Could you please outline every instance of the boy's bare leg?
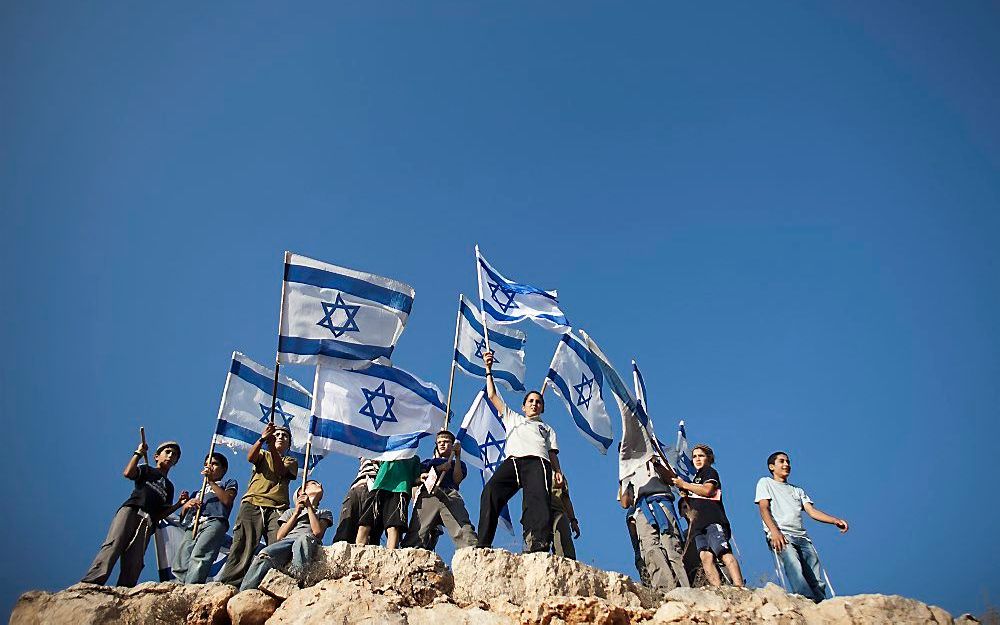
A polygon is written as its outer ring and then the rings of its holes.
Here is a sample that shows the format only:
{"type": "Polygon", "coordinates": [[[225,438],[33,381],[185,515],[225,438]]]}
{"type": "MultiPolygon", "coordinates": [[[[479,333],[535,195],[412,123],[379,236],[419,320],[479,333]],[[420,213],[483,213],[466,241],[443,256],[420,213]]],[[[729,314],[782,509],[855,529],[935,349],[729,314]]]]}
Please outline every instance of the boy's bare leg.
{"type": "Polygon", "coordinates": [[[364,546],[368,544],[369,538],[371,531],[372,527],[363,525],[358,527],[357,536],[356,534],[355,544],[359,546],[364,546]]]}
{"type": "Polygon", "coordinates": [[[743,578],[738,561],[732,553],[726,553],[721,558],[729,573],[731,579],[734,586],[742,587],[744,584],[743,578]]]}
{"type": "Polygon", "coordinates": [[[396,527],[390,527],[386,529],[387,535],[387,542],[386,547],[389,549],[395,549],[399,542],[401,533],[400,528],[396,527]]]}
{"type": "Polygon", "coordinates": [[[721,578],[715,564],[714,556],[711,551],[701,551],[699,554],[703,569],[706,579],[711,586],[721,586],[721,578]]]}

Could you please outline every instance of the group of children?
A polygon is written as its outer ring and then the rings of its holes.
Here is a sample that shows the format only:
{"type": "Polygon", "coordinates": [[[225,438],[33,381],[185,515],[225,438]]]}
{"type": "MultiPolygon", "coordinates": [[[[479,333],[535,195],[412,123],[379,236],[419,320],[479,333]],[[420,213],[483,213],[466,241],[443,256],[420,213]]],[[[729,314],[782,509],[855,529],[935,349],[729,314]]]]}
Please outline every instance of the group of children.
{"type": "MultiPolygon", "coordinates": [[[[333,542],[346,541],[360,545],[379,544],[385,532],[387,548],[406,547],[433,549],[445,529],[457,547],[491,547],[501,510],[518,490],[522,490],[522,521],[525,552],[549,552],[575,559],[573,539],[581,534],[559,460],[555,430],[541,420],[545,402],[541,392],[528,392],[522,404],[523,415],[509,408],[496,390],[491,373],[492,353],[483,354],[487,371],[487,398],[496,408],[506,428],[505,458],[481,491],[478,531],[473,526],[459,488],[468,471],[453,434],[446,429],[436,434],[434,456],[421,462],[418,457],[381,461],[362,458],[358,472],[343,501],[333,542]]],[[[732,533],[722,500],[722,480],[714,467],[714,452],[708,445],[696,445],[691,456],[697,473],[688,483],[655,457],[621,480],[618,494],[643,581],[663,591],[688,585],[699,568],[708,584],[721,585],[723,574],[732,585],[743,586],[743,576],[731,545],[732,533]],[[688,531],[682,533],[674,508],[674,487],[683,495],[678,510],[687,519],[688,531]]],[[[195,498],[183,490],[174,503],[174,488],[167,476],[182,454],[178,443],[170,441],[156,447],[152,465],[138,462],[148,452],[144,442],[136,449],[122,473],[135,484],[133,493],[116,512],[108,534],[83,582],[105,584],[117,559],[121,560],[118,586],[133,586],[141,573],[144,553],[157,522],[180,508],[182,521],[188,528],[173,560],[173,575],[181,583],[205,583],[224,541],[238,490],[237,481],[225,478],[229,463],[222,453],[209,454],[202,471],[206,486],[195,498]]],[[[272,567],[300,578],[334,523],[332,512],[319,507],[325,493],[319,481],[308,480],[289,497],[289,488],[299,472],[296,460],[287,453],[291,446],[291,430],[269,423],[246,455],[253,468],[233,526],[232,545],[218,580],[245,589],[257,588],[272,567]]],[[[788,484],[791,462],[785,452],[775,452],[766,460],[771,476],[759,479],[756,498],[769,544],[790,590],[819,601],[827,596],[818,556],[802,524],[802,512],[847,532],[848,522],[819,511],[801,488],[788,484]]]]}

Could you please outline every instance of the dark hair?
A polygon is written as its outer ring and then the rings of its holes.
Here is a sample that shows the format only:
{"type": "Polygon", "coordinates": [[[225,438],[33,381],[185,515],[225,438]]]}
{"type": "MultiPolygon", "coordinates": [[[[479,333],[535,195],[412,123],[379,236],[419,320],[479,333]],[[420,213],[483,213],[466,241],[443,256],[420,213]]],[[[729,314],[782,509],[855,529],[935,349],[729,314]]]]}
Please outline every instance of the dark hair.
{"type": "Polygon", "coordinates": [[[205,462],[208,463],[211,458],[215,460],[222,466],[224,474],[228,469],[228,460],[224,454],[219,452],[214,452],[205,458],[205,462]]]}
{"type": "Polygon", "coordinates": [[[442,435],[447,436],[453,441],[456,440],[456,436],[451,432],[449,430],[445,429],[440,431],[436,434],[435,438],[442,436],[442,435]]]}
{"type": "Polygon", "coordinates": [[[544,412],[545,406],[544,398],[543,394],[539,391],[532,390],[526,393],[522,402],[522,407],[526,405],[527,398],[534,394],[538,395],[541,404],[542,412],[544,412]]]}
{"type": "Polygon", "coordinates": [[[776,451],[768,456],[767,463],[769,471],[773,474],[773,471],[771,471],[770,467],[775,464],[777,457],[781,455],[785,455],[787,459],[789,458],[788,454],[783,451],[776,451]]]}
{"type": "Polygon", "coordinates": [[[709,464],[714,464],[715,460],[714,452],[711,447],[706,444],[696,444],[692,449],[692,451],[701,449],[707,457],[709,464]]]}
{"type": "Polygon", "coordinates": [[[312,479],[308,479],[305,483],[296,488],[294,492],[294,496],[297,497],[304,492],[304,487],[310,484],[314,484],[318,485],[322,490],[323,488],[322,484],[318,480],[312,479]]]}

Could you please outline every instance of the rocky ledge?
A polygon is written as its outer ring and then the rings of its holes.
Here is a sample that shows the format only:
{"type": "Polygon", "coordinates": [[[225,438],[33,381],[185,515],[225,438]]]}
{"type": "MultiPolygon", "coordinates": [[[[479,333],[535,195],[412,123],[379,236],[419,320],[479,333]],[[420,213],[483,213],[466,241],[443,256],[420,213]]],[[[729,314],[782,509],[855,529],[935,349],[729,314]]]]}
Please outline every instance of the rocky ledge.
{"type": "Polygon", "coordinates": [[[520,555],[493,549],[459,549],[449,569],[436,553],[418,549],[389,551],[379,547],[361,547],[340,543],[325,548],[301,584],[279,571],[270,571],[259,590],[237,593],[234,588],[217,583],[190,586],[149,582],[127,590],[81,583],[56,593],[34,591],[22,594],[10,618],[11,625],[69,624],[74,625],[177,625],[286,625],[314,623],[347,623],[399,625],[487,625],[596,623],[606,625],[654,625],[670,623],[759,623],[823,625],[855,623],[975,623],[968,615],[955,620],[945,610],[903,597],[873,594],[839,597],[817,605],[771,584],[759,589],[679,589],[663,595],[642,586],[622,574],[605,571],[559,557],[536,554],[520,555]]]}

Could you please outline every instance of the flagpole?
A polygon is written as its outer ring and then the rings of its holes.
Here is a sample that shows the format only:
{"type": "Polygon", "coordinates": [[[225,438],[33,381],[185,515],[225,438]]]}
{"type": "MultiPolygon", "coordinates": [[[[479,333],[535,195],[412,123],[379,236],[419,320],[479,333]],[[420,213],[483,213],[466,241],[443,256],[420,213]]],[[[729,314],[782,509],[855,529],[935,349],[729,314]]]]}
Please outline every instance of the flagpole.
{"type": "Polygon", "coordinates": [[[481,277],[480,252],[479,252],[478,243],[475,247],[476,257],[476,269],[479,295],[482,321],[483,321],[484,337],[485,346],[487,351],[491,351],[490,346],[487,318],[485,311],[483,288],[481,277]]]}
{"type": "Polygon", "coordinates": [[[149,465],[148,456],[148,448],[146,440],[144,427],[140,425],[139,431],[140,429],[140,436],[141,442],[144,447],[147,447],[147,451],[143,451],[143,459],[146,465],[149,465]]]}
{"type": "MultiPolygon", "coordinates": [[[[210,448],[205,463],[209,463],[214,452],[216,444],[216,436],[219,424],[221,420],[223,410],[228,391],[231,375],[227,374],[217,416],[217,424],[215,430],[212,434],[210,448]]],[[[192,539],[196,534],[199,526],[202,509],[200,504],[197,509],[192,528],[192,539]]],[[[200,490],[199,501],[204,501],[205,494],[208,482],[207,475],[203,477],[203,483],[200,490]]],[[[233,352],[234,361],[237,353],[233,352]]]]}
{"type": "Polygon", "coordinates": [[[308,479],[309,468],[311,456],[311,448],[313,437],[313,432],[316,419],[315,412],[315,405],[318,387],[319,365],[317,364],[314,371],[314,380],[312,392],[310,411],[309,435],[306,446],[303,475],[302,488],[301,492],[304,494],[305,490],[305,486],[308,479]]]}
{"type": "Polygon", "coordinates": [[[286,291],[285,287],[286,283],[285,276],[290,255],[290,252],[285,251],[283,267],[282,268],[281,303],[279,311],[278,346],[276,350],[275,367],[273,382],[269,422],[273,424],[277,399],[276,395],[279,381],[280,359],[280,345],[281,331],[283,323],[283,316],[286,291]]]}
{"type": "MultiPolygon", "coordinates": [[[[454,342],[451,356],[450,375],[446,405],[445,422],[445,431],[449,428],[451,412],[450,408],[452,400],[454,380],[455,378],[455,354],[457,351],[461,318],[462,300],[462,295],[459,293],[459,309],[456,318],[454,342]]],[[[485,322],[484,324],[484,333],[485,331],[485,322]]]]}

